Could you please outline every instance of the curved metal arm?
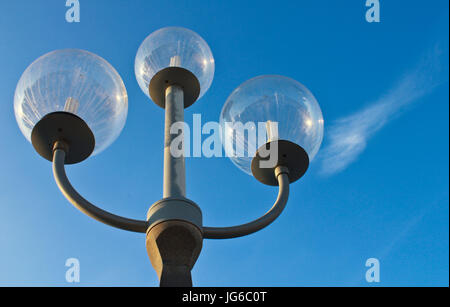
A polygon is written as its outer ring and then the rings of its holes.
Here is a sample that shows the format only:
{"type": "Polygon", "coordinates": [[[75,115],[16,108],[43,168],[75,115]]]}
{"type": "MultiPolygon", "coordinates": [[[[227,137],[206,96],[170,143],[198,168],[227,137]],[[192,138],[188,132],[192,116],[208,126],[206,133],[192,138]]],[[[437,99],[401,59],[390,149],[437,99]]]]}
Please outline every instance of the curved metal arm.
{"type": "Polygon", "coordinates": [[[57,148],[56,145],[53,155],[53,172],[56,183],[63,194],[75,207],[85,214],[94,219],[108,225],[125,230],[136,232],[145,233],[147,229],[147,222],[143,221],[124,218],[110,213],[95,206],[85,199],[73,188],[68,179],[65,170],[64,164],[66,153],[63,149],[57,148]]]}
{"type": "Polygon", "coordinates": [[[276,201],[272,208],[262,217],[250,223],[232,227],[203,227],[203,237],[207,239],[225,239],[239,237],[248,235],[258,231],[264,228],[273,222],[281,214],[285,207],[289,196],[289,186],[290,182],[288,176],[288,172],[287,168],[278,166],[275,171],[279,185],[279,193],[276,201]]]}

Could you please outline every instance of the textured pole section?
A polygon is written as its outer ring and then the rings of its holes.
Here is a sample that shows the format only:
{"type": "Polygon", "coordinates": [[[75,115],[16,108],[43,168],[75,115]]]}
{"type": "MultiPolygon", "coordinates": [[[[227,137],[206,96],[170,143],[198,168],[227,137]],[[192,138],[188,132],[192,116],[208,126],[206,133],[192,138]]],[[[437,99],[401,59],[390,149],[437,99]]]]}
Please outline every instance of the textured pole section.
{"type": "Polygon", "coordinates": [[[191,271],[202,249],[202,233],[197,227],[188,222],[174,220],[160,223],[150,229],[147,234],[146,245],[149,257],[152,264],[159,277],[161,287],[192,287],[191,271]]]}
{"type": "Polygon", "coordinates": [[[173,124],[177,122],[184,122],[184,100],[183,89],[175,84],[167,88],[165,94],[165,136],[164,159],[164,174],[163,197],[185,197],[186,193],[185,188],[185,172],[184,149],[184,133],[178,129],[172,130],[176,134],[171,134],[171,129],[174,129],[173,124]],[[177,138],[176,142],[172,142],[177,138]]]}

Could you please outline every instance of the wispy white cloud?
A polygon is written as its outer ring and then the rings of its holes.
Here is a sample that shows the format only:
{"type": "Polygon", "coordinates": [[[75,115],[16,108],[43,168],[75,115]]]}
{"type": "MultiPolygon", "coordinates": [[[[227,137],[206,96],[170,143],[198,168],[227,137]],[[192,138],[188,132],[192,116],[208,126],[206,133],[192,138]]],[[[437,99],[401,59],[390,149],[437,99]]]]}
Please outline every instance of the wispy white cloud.
{"type": "Polygon", "coordinates": [[[437,86],[443,82],[441,65],[442,55],[447,54],[436,45],[420,62],[414,69],[403,76],[397,84],[377,101],[351,115],[338,119],[332,124],[327,132],[327,138],[328,142],[321,154],[321,172],[326,175],[331,175],[340,172],[357,159],[360,154],[365,150],[368,140],[406,107],[432,91],[437,86]]]}

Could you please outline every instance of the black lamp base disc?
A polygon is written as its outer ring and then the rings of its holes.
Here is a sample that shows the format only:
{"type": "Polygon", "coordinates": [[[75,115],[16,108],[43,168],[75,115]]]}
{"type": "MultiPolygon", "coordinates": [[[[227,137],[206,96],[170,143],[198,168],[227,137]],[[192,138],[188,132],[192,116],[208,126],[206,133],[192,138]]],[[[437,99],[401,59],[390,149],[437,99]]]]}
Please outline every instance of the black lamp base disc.
{"type": "Polygon", "coordinates": [[[275,175],[275,170],[277,166],[284,166],[288,168],[289,172],[289,179],[291,184],[303,176],[309,167],[309,157],[305,150],[300,146],[292,142],[285,140],[279,140],[266,143],[258,149],[256,154],[251,163],[251,169],[254,177],[259,181],[267,185],[278,186],[278,181],[275,175]],[[276,154],[275,149],[278,148],[277,154],[273,159],[274,163],[270,160],[272,152],[272,149],[276,154]],[[261,165],[261,161],[267,163],[270,161],[269,165],[261,165]]]}
{"type": "Polygon", "coordinates": [[[42,157],[50,161],[53,161],[53,147],[56,141],[63,141],[68,145],[69,149],[66,157],[65,164],[74,164],[83,161],[91,155],[95,146],[95,139],[93,133],[84,120],[72,113],[66,112],[54,112],[46,115],[36,124],[32,131],[31,140],[34,148],[42,157]]]}
{"type": "Polygon", "coordinates": [[[183,88],[184,96],[184,107],[186,108],[193,104],[198,99],[200,92],[200,84],[196,76],[188,70],[180,67],[168,67],[163,69],[154,75],[149,84],[149,91],[151,99],[160,107],[165,108],[165,92],[168,86],[173,85],[177,85],[183,88]]]}

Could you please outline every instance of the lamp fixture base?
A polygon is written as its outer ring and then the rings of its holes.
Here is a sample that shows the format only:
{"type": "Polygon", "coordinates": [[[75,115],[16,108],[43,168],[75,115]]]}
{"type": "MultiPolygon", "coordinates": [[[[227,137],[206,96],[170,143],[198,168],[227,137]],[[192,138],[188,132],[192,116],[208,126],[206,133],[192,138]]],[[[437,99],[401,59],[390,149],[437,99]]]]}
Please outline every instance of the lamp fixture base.
{"type": "Polygon", "coordinates": [[[184,107],[186,108],[193,104],[198,98],[200,94],[200,84],[196,76],[188,70],[180,67],[168,67],[163,69],[154,75],[149,84],[149,91],[151,99],[160,107],[165,108],[165,91],[168,86],[175,85],[182,87],[184,95],[184,107]]]}
{"type": "Polygon", "coordinates": [[[289,172],[288,176],[291,184],[303,176],[309,167],[309,157],[305,150],[300,146],[292,142],[285,140],[269,141],[258,149],[255,156],[252,161],[251,168],[253,176],[259,181],[267,185],[278,186],[278,182],[275,170],[277,166],[283,166],[288,168],[289,172]],[[278,149],[275,153],[275,157],[272,155],[274,150],[278,149]]]}
{"type": "Polygon", "coordinates": [[[31,140],[34,148],[42,157],[50,161],[53,161],[53,147],[56,141],[61,141],[67,144],[69,149],[66,155],[65,164],[73,164],[81,162],[91,155],[95,146],[95,138],[93,133],[84,120],[72,113],[59,111],[46,114],[34,127],[31,136],[31,140]]]}
{"type": "Polygon", "coordinates": [[[146,239],[146,246],[149,258],[160,280],[160,286],[165,287],[188,287],[192,286],[191,271],[201,252],[203,239],[202,228],[202,214],[200,208],[193,202],[184,198],[165,198],[152,205],[148,212],[148,227],[146,239]]]}

